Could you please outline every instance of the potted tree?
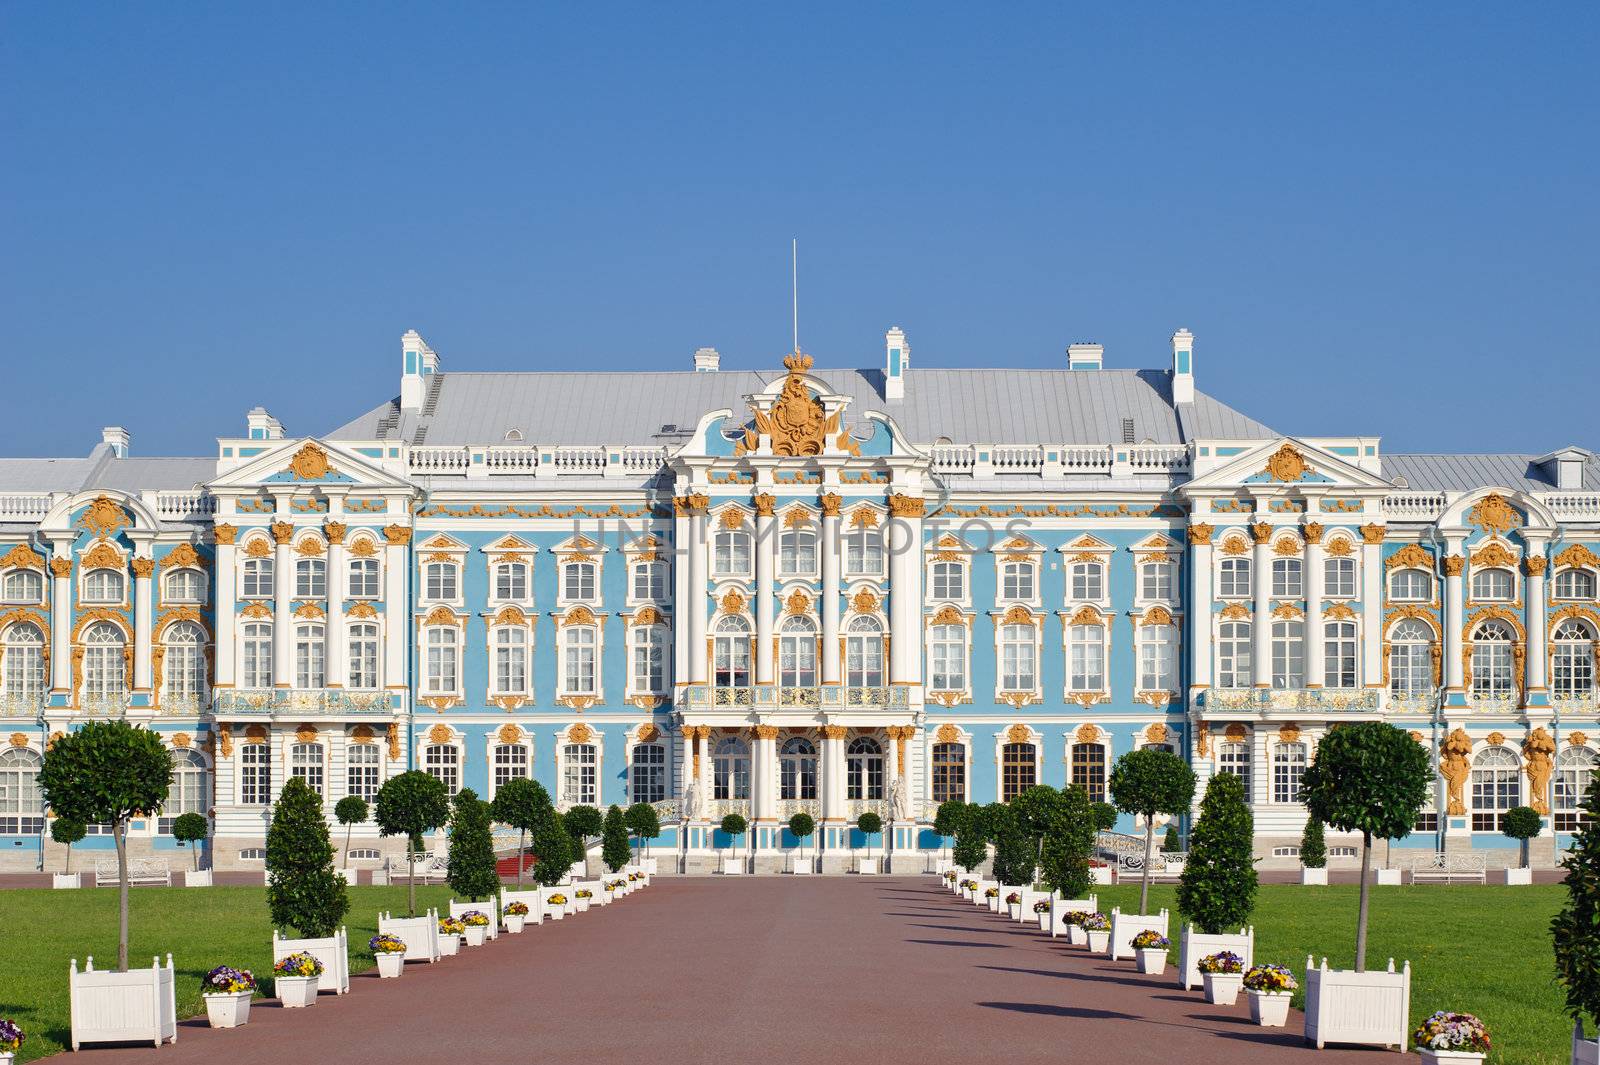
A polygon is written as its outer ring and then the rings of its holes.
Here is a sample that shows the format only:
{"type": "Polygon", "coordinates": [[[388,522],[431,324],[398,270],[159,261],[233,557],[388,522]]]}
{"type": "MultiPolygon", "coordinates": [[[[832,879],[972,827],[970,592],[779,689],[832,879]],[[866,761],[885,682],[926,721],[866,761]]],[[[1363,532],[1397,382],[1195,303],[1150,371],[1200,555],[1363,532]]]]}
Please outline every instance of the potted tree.
{"type": "Polygon", "coordinates": [[[531,873],[539,887],[539,911],[541,919],[546,916],[559,920],[564,916],[566,900],[563,893],[555,889],[567,878],[571,866],[574,845],[565,825],[562,815],[552,808],[545,808],[533,830],[530,844],[536,859],[531,873]],[[562,902],[555,902],[556,896],[562,896],[562,902]]]}
{"type": "Polygon", "coordinates": [[[198,862],[201,845],[209,835],[209,826],[205,815],[195,812],[182,814],[175,819],[172,828],[172,835],[180,847],[186,846],[191,849],[192,869],[185,874],[185,886],[212,886],[211,870],[202,872],[198,870],[198,862]]]}
{"type": "Polygon", "coordinates": [[[73,889],[81,886],[81,876],[71,872],[72,846],[86,836],[86,827],[84,823],[75,819],[57,816],[51,820],[50,834],[53,841],[66,846],[65,869],[63,873],[53,875],[52,887],[60,889],[73,889]]]}
{"type": "Polygon", "coordinates": [[[959,824],[966,811],[967,803],[960,800],[947,800],[939,805],[936,811],[933,826],[935,831],[941,838],[941,848],[947,851],[952,848],[959,824]]]}
{"type": "Polygon", "coordinates": [[[1345,972],[1309,965],[1305,989],[1305,1038],[1320,1047],[1330,1041],[1404,1046],[1409,1033],[1409,962],[1399,971],[1368,973],[1365,965],[1372,839],[1396,838],[1409,832],[1428,795],[1432,772],[1427,751],[1404,730],[1382,722],[1369,721],[1335,727],[1324,736],[1303,779],[1304,800],[1312,816],[1340,830],[1360,832],[1363,839],[1354,971],[1345,972]]]}
{"type": "Polygon", "coordinates": [[[469,788],[464,788],[453,797],[450,823],[450,848],[447,863],[447,880],[454,894],[467,897],[468,902],[458,903],[452,897],[449,907],[450,916],[465,919],[469,912],[483,918],[480,922],[466,921],[469,945],[480,945],[485,935],[493,936],[498,929],[478,907],[480,900],[489,899],[491,913],[498,910],[499,877],[496,868],[491,831],[489,807],[469,788]]]}
{"type": "Polygon", "coordinates": [[[1039,872],[1050,897],[1035,902],[1032,908],[1039,918],[1041,930],[1049,931],[1053,938],[1066,929],[1063,924],[1064,914],[1075,911],[1095,912],[1098,908],[1098,897],[1090,892],[1092,882],[1089,862],[1094,848],[1098,822],[1085,790],[1079,785],[1071,785],[1057,792],[1042,820],[1039,872]]]}
{"type": "Polygon", "coordinates": [[[881,831],[883,826],[881,817],[876,812],[866,811],[858,817],[857,827],[866,838],[868,850],[867,858],[858,858],[857,870],[858,874],[876,874],[879,870],[878,859],[872,856],[872,837],[881,831]]]}
{"type": "Polygon", "coordinates": [[[988,844],[982,808],[974,804],[968,804],[960,811],[955,826],[954,846],[952,854],[954,862],[970,875],[959,880],[963,885],[976,877],[977,871],[988,858],[988,844]]]}
{"type": "Polygon", "coordinates": [[[415,892],[415,861],[422,852],[424,835],[445,825],[450,815],[448,796],[443,783],[431,775],[419,770],[412,770],[390,778],[380,788],[376,797],[374,816],[382,836],[403,836],[407,838],[408,890],[408,916],[416,917],[415,892]]]}
{"type": "Polygon", "coordinates": [[[1594,777],[1581,803],[1585,818],[1581,818],[1573,844],[1562,864],[1566,872],[1564,884],[1568,901],[1551,923],[1557,975],[1565,986],[1565,1005],[1574,1022],[1572,1065],[1596,1065],[1600,1060],[1600,1040],[1588,1038],[1584,1030],[1585,1017],[1600,1031],[1600,776],[1594,777]]]}
{"type": "Polygon", "coordinates": [[[602,862],[610,873],[615,874],[629,864],[632,853],[625,816],[621,808],[614,804],[609,807],[604,819],[602,831],[602,862]]]}
{"type": "Polygon", "coordinates": [[[1195,776],[1189,765],[1168,750],[1132,750],[1119,758],[1110,776],[1110,790],[1117,809],[1144,817],[1146,837],[1140,896],[1140,915],[1148,913],[1148,895],[1150,867],[1154,852],[1155,818],[1159,815],[1177,816],[1188,810],[1194,796],[1195,776]]]}
{"type": "Polygon", "coordinates": [[[1325,834],[1322,821],[1314,815],[1308,815],[1300,843],[1301,885],[1327,886],[1328,882],[1325,834]]]}
{"type": "Polygon", "coordinates": [[[529,778],[516,777],[504,783],[497,789],[493,803],[493,815],[495,820],[518,831],[517,865],[515,873],[515,883],[518,890],[522,887],[526,857],[528,836],[552,808],[548,793],[542,784],[529,778]]]}
{"type": "MultiPolygon", "coordinates": [[[[350,795],[339,800],[335,805],[334,811],[336,819],[346,830],[346,836],[342,868],[348,870],[350,844],[354,825],[365,822],[370,815],[369,805],[362,796],[350,795]]],[[[345,877],[348,883],[349,877],[347,873],[345,877]]]]}
{"type": "Polygon", "coordinates": [[[563,816],[565,826],[573,842],[569,872],[572,877],[580,878],[586,875],[587,850],[587,840],[601,835],[604,825],[602,813],[595,807],[588,805],[577,805],[568,810],[563,816]]]}
{"type": "MultiPolygon", "coordinates": [[[[744,817],[736,813],[730,813],[722,818],[719,826],[722,832],[733,840],[733,848],[736,852],[738,846],[738,840],[746,831],[748,826],[744,817]]],[[[724,857],[721,864],[721,873],[729,875],[743,874],[744,870],[744,859],[740,857],[724,857]]]]}
{"type": "Polygon", "coordinates": [[[1189,918],[1181,933],[1178,967],[1179,986],[1186,989],[1201,981],[1199,958],[1227,951],[1240,956],[1247,968],[1253,959],[1253,928],[1247,927],[1257,893],[1258,879],[1253,856],[1253,815],[1248,805],[1242,780],[1234,774],[1220,773],[1209,780],[1200,807],[1200,815],[1191,832],[1189,856],[1177,890],[1178,909],[1189,918]]]}
{"type": "Polygon", "coordinates": [[[1181,852],[1180,836],[1176,826],[1169,825],[1165,832],[1161,849],[1163,855],[1177,854],[1181,852]]]}
{"type": "MultiPolygon", "coordinates": [[[[788,831],[798,842],[797,851],[804,849],[806,840],[814,834],[816,826],[812,816],[802,811],[791,816],[788,823],[788,831]]],[[[814,860],[810,858],[802,858],[797,854],[791,853],[789,861],[789,873],[802,875],[811,874],[814,870],[814,860]]]]}
{"type": "Polygon", "coordinates": [[[638,802],[631,805],[624,814],[625,822],[629,831],[635,838],[639,855],[636,860],[649,874],[656,874],[656,859],[649,857],[649,841],[659,837],[661,833],[660,818],[655,808],[651,803],[638,802]]]}
{"type": "MultiPolygon", "coordinates": [[[[317,980],[311,994],[324,989],[340,995],[349,988],[348,951],[342,922],[350,907],[345,882],[334,868],[332,846],[319,794],[300,777],[289,777],[275,806],[266,839],[267,899],[270,917],[274,927],[273,960],[309,955],[320,964],[316,974],[289,972],[291,978],[328,973],[326,982],[317,980]],[[291,928],[300,938],[286,938],[277,933],[279,928],[291,928]]],[[[303,990],[308,985],[290,984],[290,988],[303,990]]]]}
{"type": "Polygon", "coordinates": [[[1529,840],[1539,834],[1543,827],[1543,820],[1540,814],[1528,805],[1513,807],[1504,814],[1502,822],[1502,833],[1519,843],[1519,864],[1517,868],[1507,868],[1506,873],[1506,884],[1511,885],[1531,885],[1531,870],[1529,860],[1529,840]]]}

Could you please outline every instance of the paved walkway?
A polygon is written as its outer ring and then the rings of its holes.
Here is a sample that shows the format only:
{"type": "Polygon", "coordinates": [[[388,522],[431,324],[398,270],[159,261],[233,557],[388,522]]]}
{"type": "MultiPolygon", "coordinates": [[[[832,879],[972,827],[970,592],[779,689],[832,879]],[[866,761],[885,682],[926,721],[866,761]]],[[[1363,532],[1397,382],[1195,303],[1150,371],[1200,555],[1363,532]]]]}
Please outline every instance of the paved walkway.
{"type": "Polygon", "coordinates": [[[658,878],[650,889],[598,911],[531,929],[432,965],[412,963],[400,980],[379,981],[373,973],[353,978],[353,994],[294,1012],[257,1000],[246,1028],[211,1032],[202,1019],[183,1023],[175,1047],[85,1050],[78,1057],[113,1062],[279,1065],[289,1062],[397,1061],[457,1065],[549,1063],[596,1065],[646,1060],[656,1064],[813,1061],[883,1065],[1122,1063],[1378,1062],[1377,1051],[1304,1049],[1296,1013],[1285,1030],[1251,1026],[1246,1006],[1214,1008],[1197,992],[1179,993],[1170,977],[1141,977],[1132,964],[1095,958],[954,898],[932,878],[658,878]]]}

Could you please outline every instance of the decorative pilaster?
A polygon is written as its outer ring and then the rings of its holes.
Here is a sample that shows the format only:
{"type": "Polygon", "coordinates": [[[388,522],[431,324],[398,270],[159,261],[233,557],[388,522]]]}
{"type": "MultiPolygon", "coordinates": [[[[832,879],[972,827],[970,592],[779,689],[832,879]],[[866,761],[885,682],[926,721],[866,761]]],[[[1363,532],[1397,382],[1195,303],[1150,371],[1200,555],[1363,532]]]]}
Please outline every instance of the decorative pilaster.
{"type": "Polygon", "coordinates": [[[1188,526],[1188,539],[1192,552],[1188,572],[1190,583],[1189,645],[1191,689],[1191,705],[1195,694],[1210,687],[1212,680],[1212,613],[1214,570],[1213,526],[1201,522],[1188,526]]]}
{"type": "Polygon", "coordinates": [[[1326,679],[1326,661],[1323,611],[1324,583],[1324,555],[1322,543],[1323,527],[1320,523],[1308,522],[1302,528],[1305,543],[1304,555],[1306,606],[1306,686],[1313,689],[1325,687],[1326,679]]]}
{"type": "Polygon", "coordinates": [[[235,649],[237,624],[235,611],[237,571],[236,566],[236,527],[225,523],[217,523],[213,528],[215,560],[212,592],[215,605],[215,688],[230,688],[236,685],[235,649]]]}
{"type": "MultiPolygon", "coordinates": [[[[839,638],[840,600],[840,540],[839,536],[841,499],[836,493],[826,493],[821,498],[822,517],[821,572],[822,587],[820,604],[822,637],[821,680],[824,685],[838,685],[841,681],[839,638]]],[[[892,640],[891,649],[898,642],[892,640]]]]}
{"type": "Polygon", "coordinates": [[[1523,536],[1528,552],[1524,565],[1527,581],[1527,611],[1525,618],[1527,645],[1526,679],[1524,706],[1544,708],[1548,705],[1547,601],[1545,540],[1538,534],[1525,529],[1523,536]]]}
{"type": "Polygon", "coordinates": [[[777,822],[777,768],[776,739],[780,730],[775,725],[761,724],[754,727],[753,757],[753,811],[755,820],[759,822],[777,822]]]}
{"type": "Polygon", "coordinates": [[[71,661],[72,593],[71,582],[73,541],[69,538],[52,542],[52,557],[49,564],[52,581],[51,612],[51,688],[53,692],[65,694],[70,691],[72,679],[71,661]]]}
{"type": "Polygon", "coordinates": [[[921,568],[922,523],[927,505],[922,497],[896,493],[887,499],[890,518],[886,548],[889,552],[890,592],[890,650],[889,675],[891,683],[909,685],[920,684],[923,642],[921,568]]]}
{"type": "Polygon", "coordinates": [[[385,687],[391,690],[404,690],[408,689],[406,643],[413,628],[406,588],[410,565],[409,552],[413,529],[396,524],[383,528],[385,540],[384,564],[385,610],[383,675],[385,687]]]}
{"type": "Polygon", "coordinates": [[[841,725],[826,725],[822,727],[823,738],[823,821],[843,824],[846,817],[844,739],[849,729],[841,725]]]}
{"type": "Polygon", "coordinates": [[[1362,619],[1361,631],[1362,665],[1360,677],[1367,688],[1382,688],[1384,671],[1382,652],[1384,635],[1383,624],[1384,571],[1382,553],[1387,527],[1375,523],[1362,526],[1360,531],[1363,539],[1360,568],[1362,619]]]}
{"type": "Polygon", "coordinates": [[[755,531],[755,557],[756,593],[754,607],[757,644],[755,657],[755,681],[760,685],[774,684],[774,642],[773,638],[775,599],[774,577],[776,542],[774,519],[775,497],[765,492],[756,494],[753,501],[756,510],[755,531]]]}
{"type": "Polygon", "coordinates": [[[154,570],[154,560],[148,555],[152,545],[147,540],[135,543],[136,556],[130,561],[134,579],[133,615],[134,627],[134,662],[132,691],[148,694],[151,692],[153,675],[151,650],[153,617],[152,577],[154,570]]]}
{"type": "MultiPolygon", "coordinates": [[[[694,604],[688,594],[688,568],[684,552],[691,539],[689,513],[681,496],[673,499],[673,593],[672,606],[675,623],[673,629],[674,679],[679,686],[687,683],[690,677],[689,656],[692,646],[691,642],[683,636],[683,610],[694,604]]],[[[680,789],[689,777],[680,774],[680,789]]]]}
{"type": "Polygon", "coordinates": [[[272,523],[270,531],[275,542],[274,557],[274,615],[273,638],[275,688],[288,688],[293,686],[294,664],[292,655],[294,622],[292,598],[294,575],[291,545],[294,530],[290,523],[281,521],[272,523]]]}
{"type": "Polygon", "coordinates": [[[679,609],[687,615],[689,636],[687,652],[689,663],[689,678],[692,684],[703,685],[708,683],[708,662],[706,642],[707,621],[706,584],[707,563],[706,510],[710,499],[700,493],[683,497],[689,520],[687,598],[679,609]]]}
{"type": "Polygon", "coordinates": [[[344,612],[344,599],[348,589],[348,577],[344,544],[346,527],[344,523],[330,520],[325,523],[324,530],[328,544],[327,563],[326,683],[329,688],[340,688],[348,685],[346,658],[347,641],[345,637],[344,612]]]}
{"type": "Polygon", "coordinates": [[[1252,585],[1254,608],[1252,630],[1252,660],[1255,679],[1254,684],[1258,689],[1272,687],[1272,666],[1270,637],[1272,620],[1271,591],[1271,558],[1269,545],[1273,529],[1267,522],[1257,522],[1250,527],[1254,544],[1252,555],[1252,585]]]}
{"type": "Polygon", "coordinates": [[[1445,574],[1444,585],[1444,660],[1447,691],[1455,695],[1460,695],[1465,692],[1464,664],[1462,655],[1464,615],[1463,576],[1466,560],[1462,553],[1465,538],[1463,533],[1446,535],[1446,555],[1441,562],[1445,574]]]}

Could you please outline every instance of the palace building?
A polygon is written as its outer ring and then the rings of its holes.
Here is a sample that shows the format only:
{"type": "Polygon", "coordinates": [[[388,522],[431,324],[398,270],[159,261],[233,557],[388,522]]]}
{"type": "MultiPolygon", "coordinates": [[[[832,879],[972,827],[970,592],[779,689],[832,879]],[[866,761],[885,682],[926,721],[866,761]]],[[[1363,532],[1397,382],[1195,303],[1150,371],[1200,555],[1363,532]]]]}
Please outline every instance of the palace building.
{"type": "MultiPolygon", "coordinates": [[[[1100,800],[1116,758],[1139,746],[1166,746],[1191,761],[1201,779],[1232,772],[1248,782],[1261,857],[1292,867],[1305,817],[1298,784],[1326,730],[1354,720],[1390,720],[1433,753],[1436,801],[1390,852],[1481,851],[1497,866],[1517,857],[1498,827],[1505,810],[1526,803],[1546,817],[1534,860],[1548,866],[1578,824],[1577,800],[1600,760],[1596,678],[1600,630],[1600,458],[1573,446],[1542,455],[1384,454],[1377,436],[1302,438],[1252,419],[1198,389],[1193,335],[1177,331],[1164,369],[1106,369],[1099,345],[1073,345],[1058,369],[912,369],[906,334],[895,327],[872,369],[835,369],[796,352],[768,372],[725,371],[710,348],[679,372],[449,372],[415,331],[401,338],[399,394],[316,436],[294,435],[261,408],[204,457],[139,458],[119,427],[82,458],[0,460],[0,869],[60,868],[36,774],[53,740],[92,718],[121,718],[158,732],[177,769],[167,807],[131,830],[134,853],[176,854],[170,821],[184,811],[210,815],[216,868],[260,868],[270,806],[287,777],[302,776],[332,805],[413,767],[489,798],[512,777],[541,779],[561,806],[654,803],[662,813],[661,869],[707,870],[736,843],[758,870],[776,870],[795,844],[784,824],[802,810],[820,825],[805,847],[831,872],[871,845],[908,872],[944,843],[930,826],[938,802],[1003,800],[1036,783],[1081,785],[1100,800]],[[866,840],[853,824],[868,809],[889,823],[884,840],[866,840]],[[752,830],[735,842],[715,827],[725,813],[743,813],[752,830]]],[[[403,850],[369,825],[355,829],[356,866],[403,850]]]]}

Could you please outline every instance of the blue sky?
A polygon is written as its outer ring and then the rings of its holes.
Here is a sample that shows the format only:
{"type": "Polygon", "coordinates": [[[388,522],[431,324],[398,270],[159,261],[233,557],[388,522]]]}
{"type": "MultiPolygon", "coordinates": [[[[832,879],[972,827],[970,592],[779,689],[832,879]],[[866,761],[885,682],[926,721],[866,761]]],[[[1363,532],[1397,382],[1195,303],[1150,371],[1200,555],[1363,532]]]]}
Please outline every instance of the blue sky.
{"type": "Polygon", "coordinates": [[[1572,442],[1600,450],[1593,344],[1600,232],[1596,5],[760,5],[12,4],[0,8],[0,293],[6,389],[0,393],[0,454],[83,454],[109,422],[129,426],[138,454],[210,453],[214,436],[242,433],[246,409],[264,403],[295,433],[320,433],[397,392],[400,333],[418,328],[448,369],[688,368],[694,347],[716,345],[726,366],[774,368],[789,345],[789,238],[800,238],[802,345],[826,366],[877,364],[888,325],[906,329],[917,366],[1060,366],[1069,341],[1102,341],[1108,367],[1165,367],[1174,328],[1195,331],[1199,387],[1288,433],[1381,433],[1388,451],[1546,450],[1572,442]]]}

